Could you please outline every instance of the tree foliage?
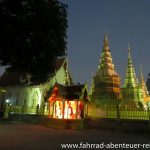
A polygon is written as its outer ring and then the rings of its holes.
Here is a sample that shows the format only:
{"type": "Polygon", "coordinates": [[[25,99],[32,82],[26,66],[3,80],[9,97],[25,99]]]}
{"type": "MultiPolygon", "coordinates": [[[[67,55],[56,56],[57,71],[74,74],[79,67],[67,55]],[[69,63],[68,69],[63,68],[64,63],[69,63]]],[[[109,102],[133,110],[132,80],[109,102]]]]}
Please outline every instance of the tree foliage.
{"type": "Polygon", "coordinates": [[[24,73],[23,72],[29,73],[33,76],[32,80],[42,82],[46,80],[48,75],[54,71],[54,61],[56,57],[61,56],[65,54],[66,44],[67,15],[66,5],[61,3],[56,0],[0,0],[0,25],[1,23],[0,32],[0,57],[1,65],[10,65],[9,71],[18,72],[24,73]]]}

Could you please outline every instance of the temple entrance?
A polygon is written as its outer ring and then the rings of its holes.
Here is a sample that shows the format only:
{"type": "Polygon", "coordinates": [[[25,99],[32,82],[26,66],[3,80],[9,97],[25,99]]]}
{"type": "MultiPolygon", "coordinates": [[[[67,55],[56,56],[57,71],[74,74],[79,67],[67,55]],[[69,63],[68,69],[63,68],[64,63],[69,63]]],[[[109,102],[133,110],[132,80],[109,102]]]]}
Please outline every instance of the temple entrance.
{"type": "Polygon", "coordinates": [[[65,101],[65,102],[58,100],[52,102],[51,100],[49,107],[51,107],[48,109],[50,109],[49,113],[49,117],[61,119],[79,119],[84,118],[84,105],[82,101],[76,101],[78,100],[70,101],[65,101]]]}
{"type": "Polygon", "coordinates": [[[87,98],[87,89],[83,86],[85,85],[79,85],[67,86],[56,84],[58,85],[55,85],[48,100],[49,104],[49,113],[48,111],[49,118],[66,119],[81,119],[87,116],[88,111],[88,104],[89,100],[87,98]],[[77,92],[78,94],[78,95],[76,94],[77,92]]]}
{"type": "Polygon", "coordinates": [[[77,114],[76,109],[77,111],[76,106],[77,108],[77,102],[75,101],[65,101],[65,105],[64,114],[64,118],[67,119],[76,119],[77,118],[77,114]]]}

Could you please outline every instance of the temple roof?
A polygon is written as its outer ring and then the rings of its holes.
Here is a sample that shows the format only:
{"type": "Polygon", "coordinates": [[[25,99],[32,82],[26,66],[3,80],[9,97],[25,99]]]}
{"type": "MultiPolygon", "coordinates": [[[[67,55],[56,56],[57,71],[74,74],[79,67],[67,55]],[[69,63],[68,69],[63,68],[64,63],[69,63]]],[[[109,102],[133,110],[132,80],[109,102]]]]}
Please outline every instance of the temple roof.
{"type": "Polygon", "coordinates": [[[73,80],[70,74],[68,66],[68,61],[67,57],[61,57],[56,59],[56,65],[55,63],[56,68],[55,66],[57,72],[63,65],[65,71],[65,75],[64,84],[68,85],[73,84],[73,80]]]}
{"type": "Polygon", "coordinates": [[[69,85],[63,85],[56,83],[54,87],[53,88],[53,89],[50,94],[49,97],[54,97],[52,96],[56,97],[60,98],[60,97],[64,99],[72,100],[77,99],[82,99],[90,101],[88,99],[88,92],[86,86],[86,84],[69,85]]]}
{"type": "MultiPolygon", "coordinates": [[[[24,85],[28,84],[28,79],[27,79],[29,75],[26,73],[11,72],[6,69],[6,70],[2,76],[0,78],[0,86],[7,86],[11,85],[9,86],[16,85],[24,85]]],[[[55,63],[56,71],[57,71],[63,66],[65,70],[67,69],[67,65],[66,58],[64,57],[60,58],[57,58],[55,63]]],[[[69,73],[69,78],[72,84],[72,79],[69,73]]]]}
{"type": "Polygon", "coordinates": [[[65,57],[59,57],[61,58],[57,58],[56,61],[55,66],[56,70],[59,70],[63,63],[65,67],[66,65],[65,57]]]}

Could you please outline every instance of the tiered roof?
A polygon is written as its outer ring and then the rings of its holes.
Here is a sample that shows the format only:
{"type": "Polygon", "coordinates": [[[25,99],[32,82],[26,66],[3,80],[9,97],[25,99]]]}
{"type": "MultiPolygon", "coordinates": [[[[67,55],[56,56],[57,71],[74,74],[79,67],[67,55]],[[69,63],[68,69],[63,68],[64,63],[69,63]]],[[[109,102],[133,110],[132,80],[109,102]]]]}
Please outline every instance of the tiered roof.
{"type": "Polygon", "coordinates": [[[118,76],[117,72],[115,70],[114,63],[113,65],[112,58],[109,45],[107,34],[105,34],[104,38],[104,42],[102,52],[100,58],[100,63],[98,67],[99,68],[98,71],[100,74],[100,75],[105,76],[103,75],[108,75],[113,76],[111,75],[116,75],[118,76]]]}
{"type": "Polygon", "coordinates": [[[50,100],[56,99],[57,98],[61,98],[69,100],[78,100],[83,99],[89,101],[88,96],[88,92],[86,84],[82,84],[70,85],[64,85],[57,83],[54,86],[52,91],[51,92],[50,94],[49,92],[49,97],[51,98],[50,100]]]}

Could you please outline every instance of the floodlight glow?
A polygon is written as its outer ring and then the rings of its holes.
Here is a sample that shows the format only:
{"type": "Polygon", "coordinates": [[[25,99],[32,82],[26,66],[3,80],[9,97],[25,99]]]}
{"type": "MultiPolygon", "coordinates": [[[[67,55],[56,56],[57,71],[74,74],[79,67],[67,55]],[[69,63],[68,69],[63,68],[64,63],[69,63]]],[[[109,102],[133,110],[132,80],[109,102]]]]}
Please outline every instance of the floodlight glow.
{"type": "Polygon", "coordinates": [[[9,103],[9,99],[6,99],[6,103],[9,103]]]}

